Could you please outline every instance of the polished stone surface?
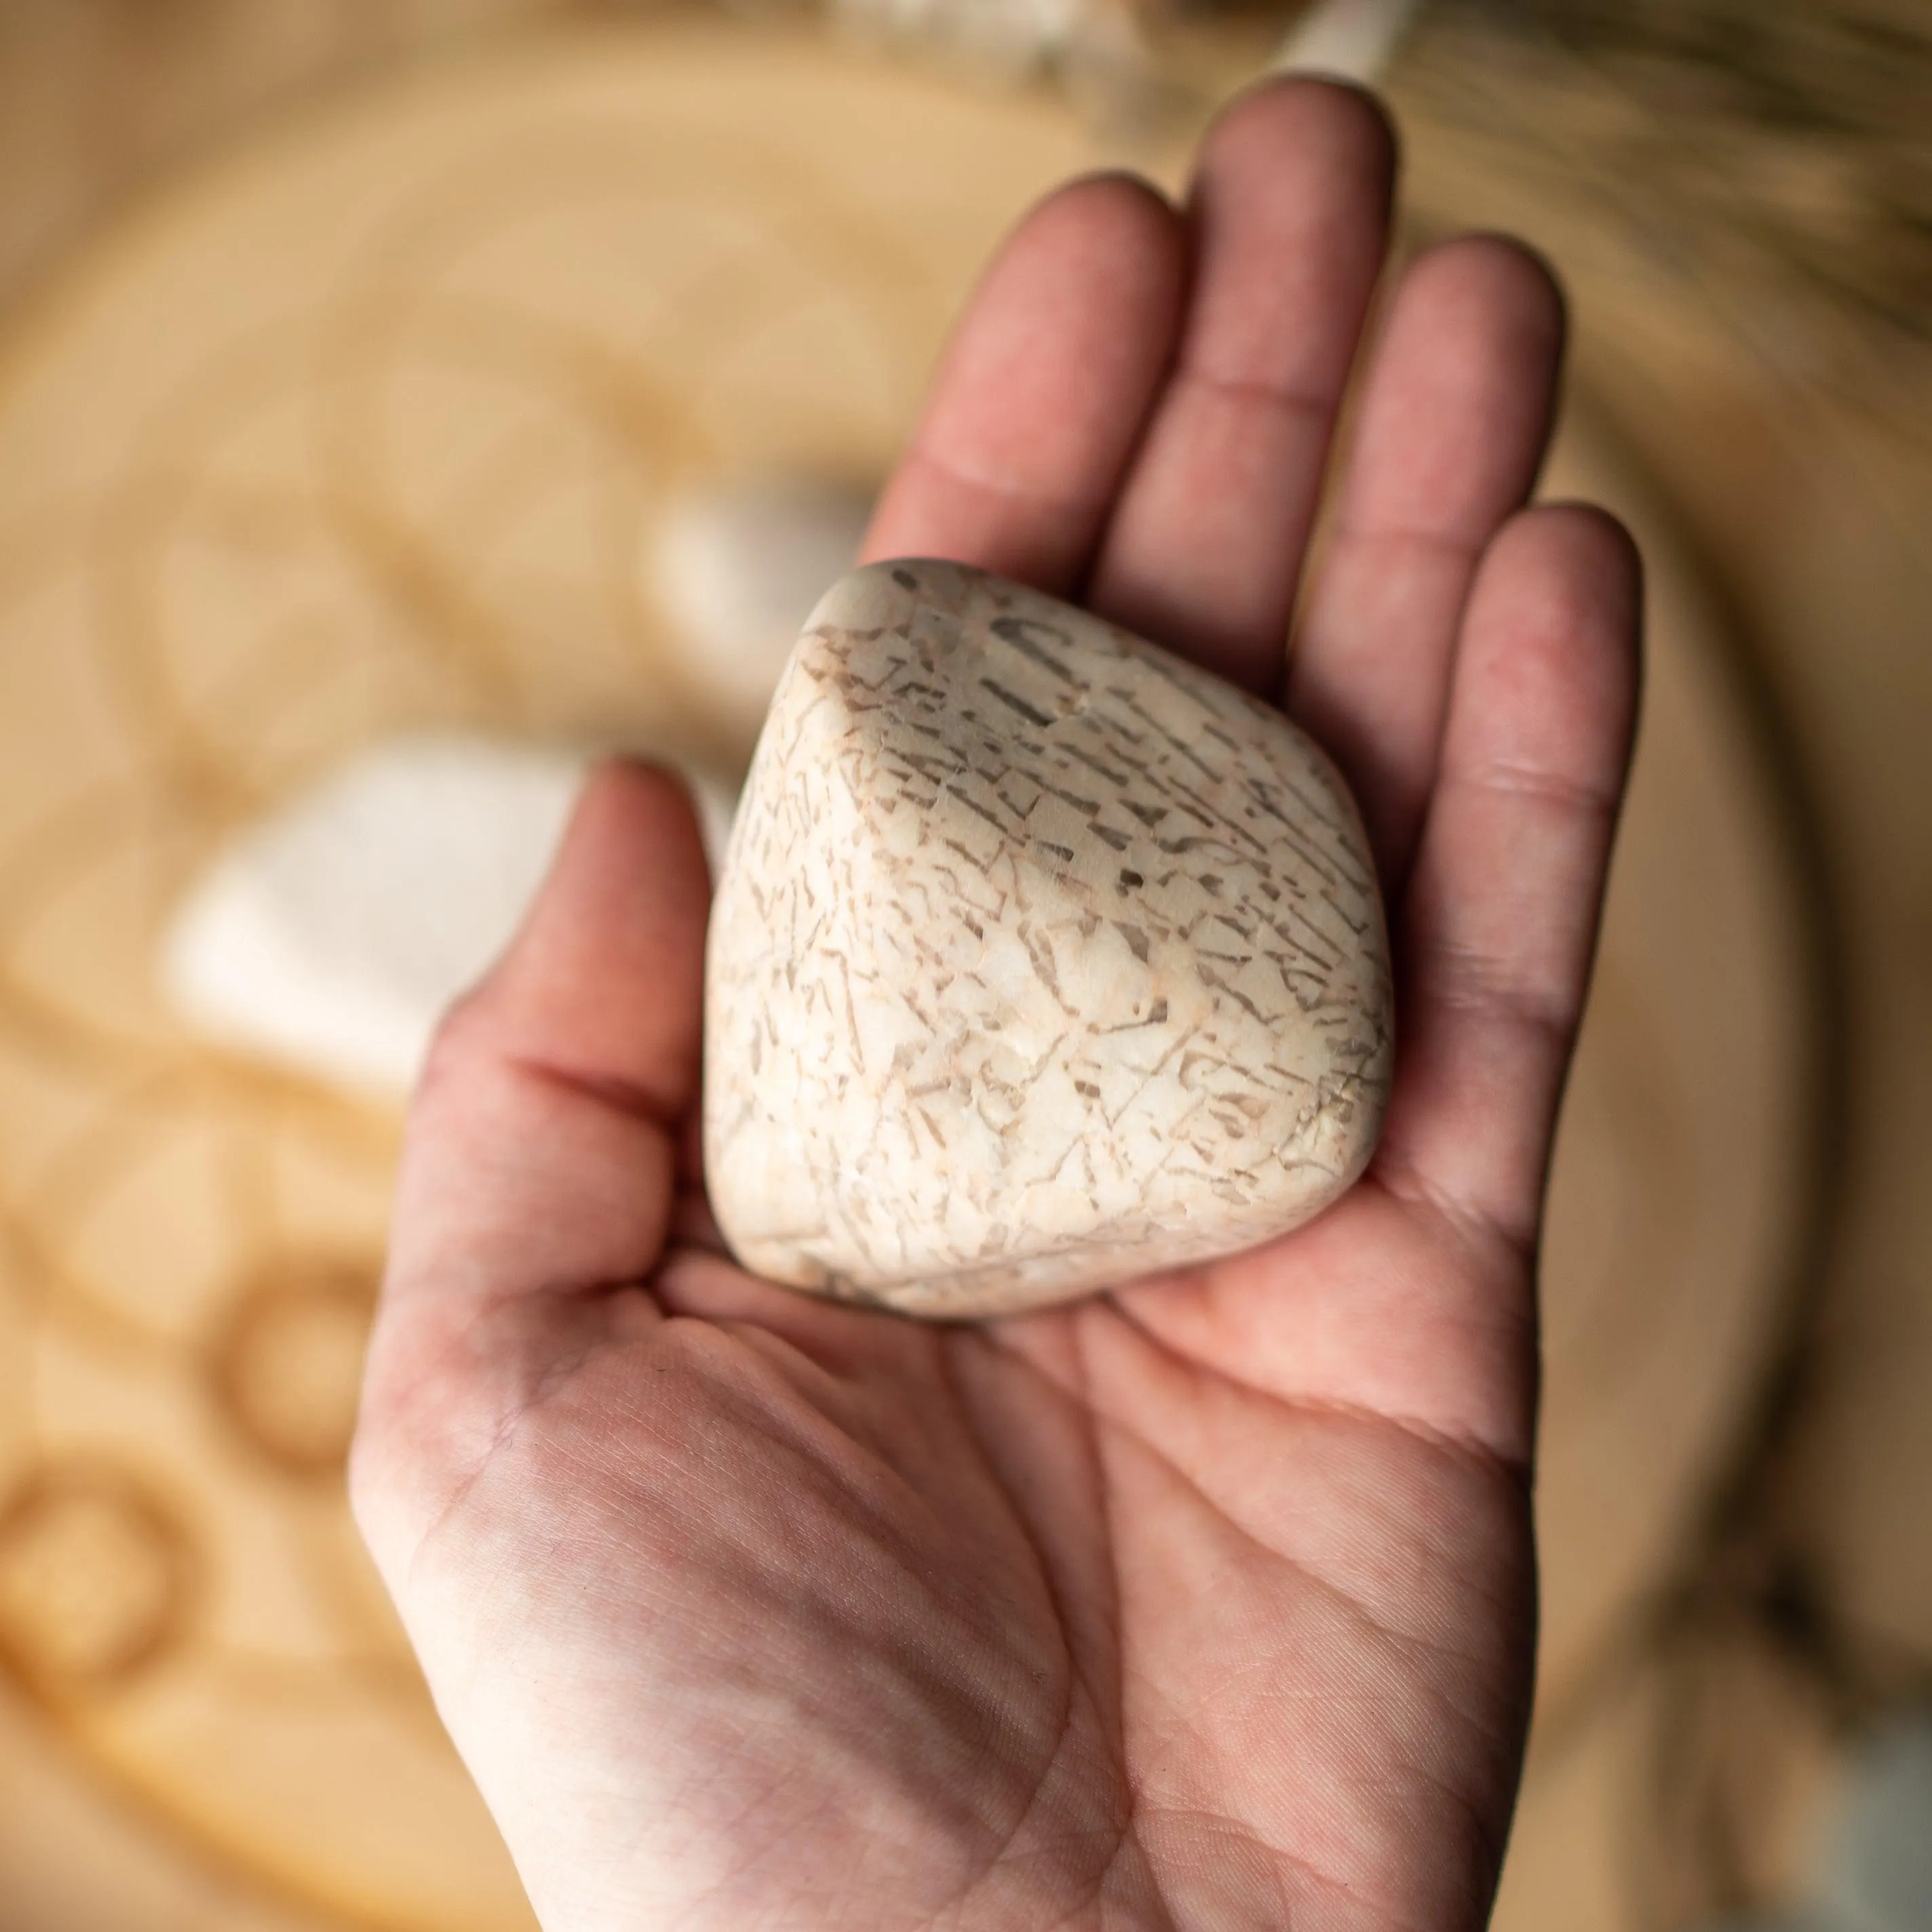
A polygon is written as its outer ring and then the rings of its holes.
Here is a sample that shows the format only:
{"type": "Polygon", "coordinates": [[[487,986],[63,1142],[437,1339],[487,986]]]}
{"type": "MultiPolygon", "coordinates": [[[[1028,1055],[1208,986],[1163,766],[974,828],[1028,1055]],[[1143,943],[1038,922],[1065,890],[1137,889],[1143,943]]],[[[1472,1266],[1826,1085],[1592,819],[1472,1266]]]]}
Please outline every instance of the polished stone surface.
{"type": "Polygon", "coordinates": [[[706,1157],[714,1210],[736,1253],[755,1271],[799,1286],[938,1316],[972,1316],[1036,1306],[1255,1244],[1312,1217],[1351,1184],[1372,1151],[1389,1082],[1393,1042],[1386,938],[1372,864],[1354,805],[1329,760],[1278,712],[1165,651],[1032,590],[950,563],[875,564],[843,578],[820,602],[785,674],[754,761],[712,916],[707,985],[706,1157]]]}

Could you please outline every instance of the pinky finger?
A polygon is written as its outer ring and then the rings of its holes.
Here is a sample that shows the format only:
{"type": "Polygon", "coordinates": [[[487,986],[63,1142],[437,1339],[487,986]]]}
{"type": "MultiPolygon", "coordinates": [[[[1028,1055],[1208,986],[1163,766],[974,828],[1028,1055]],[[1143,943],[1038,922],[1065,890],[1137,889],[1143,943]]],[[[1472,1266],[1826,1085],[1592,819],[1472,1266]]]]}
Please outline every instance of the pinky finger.
{"type": "Polygon", "coordinates": [[[1579,506],[1551,506],[1522,512],[1492,542],[1477,576],[1462,628],[1436,784],[1400,924],[1405,964],[1401,1059],[1377,1168],[1394,1192],[1423,1197],[1468,1227],[1528,1249],[1534,1241],[1555,1117],[1582,1012],[1632,738],[1638,679],[1642,569],[1631,539],[1605,512],[1579,506]]]}

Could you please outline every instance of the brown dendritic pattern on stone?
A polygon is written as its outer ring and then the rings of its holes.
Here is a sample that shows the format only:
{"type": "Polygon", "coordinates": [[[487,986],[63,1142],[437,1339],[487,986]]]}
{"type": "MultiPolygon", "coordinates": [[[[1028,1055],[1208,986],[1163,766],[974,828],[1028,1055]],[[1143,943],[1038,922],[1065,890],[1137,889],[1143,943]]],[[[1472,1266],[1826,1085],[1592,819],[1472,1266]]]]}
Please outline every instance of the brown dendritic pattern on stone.
{"type": "Polygon", "coordinates": [[[926,1315],[970,1317],[1035,1306],[1255,1244],[1312,1216],[1362,1171],[1378,1131],[1393,1060],[1388,949],[1371,860],[1353,802],[1326,756],[1276,712],[1171,654],[1043,595],[961,566],[924,561],[872,565],[842,580],[815,611],[776,694],[749,776],[713,910],[708,965],[705,1142],[710,1194],[722,1229],[746,1265],[778,1281],[926,1315]]]}

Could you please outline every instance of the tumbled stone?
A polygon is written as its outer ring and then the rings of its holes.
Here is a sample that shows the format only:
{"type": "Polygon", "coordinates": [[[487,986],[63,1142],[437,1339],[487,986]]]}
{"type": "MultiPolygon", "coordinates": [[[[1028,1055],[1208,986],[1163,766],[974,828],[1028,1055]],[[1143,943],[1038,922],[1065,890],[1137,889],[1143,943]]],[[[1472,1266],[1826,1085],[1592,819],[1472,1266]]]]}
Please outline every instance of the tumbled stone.
{"type": "MultiPolygon", "coordinates": [[[[580,788],[589,753],[448,731],[407,734],[366,747],[233,835],[195,880],[164,932],[158,962],[162,991],[178,1016],[212,1042],[361,1093],[399,1097],[415,1082],[442,1011],[485,971],[512,937],[549,865],[580,788]]],[[[724,843],[735,800],[718,778],[686,764],[708,847],[715,854],[724,843]]]]}
{"type": "Polygon", "coordinates": [[[713,1210],[737,1258],[758,1274],[807,1289],[932,1316],[974,1317],[1041,1305],[1254,1245],[1310,1219],[1350,1185],[1373,1150],[1390,1076],[1391,997],[1383,917],[1361,824],[1342,779],[1322,751],[1276,711],[1160,648],[1034,591],[950,562],[878,563],[845,576],[820,602],[787,668],[754,758],[714,905],[708,962],[704,1148],[713,1210]]]}
{"type": "Polygon", "coordinates": [[[662,512],[647,553],[647,594],[666,620],[660,644],[681,680],[713,719],[748,740],[760,727],[800,630],[827,584],[850,569],[872,514],[872,493],[830,478],[779,477],[715,487],[674,500],[662,512]]]}

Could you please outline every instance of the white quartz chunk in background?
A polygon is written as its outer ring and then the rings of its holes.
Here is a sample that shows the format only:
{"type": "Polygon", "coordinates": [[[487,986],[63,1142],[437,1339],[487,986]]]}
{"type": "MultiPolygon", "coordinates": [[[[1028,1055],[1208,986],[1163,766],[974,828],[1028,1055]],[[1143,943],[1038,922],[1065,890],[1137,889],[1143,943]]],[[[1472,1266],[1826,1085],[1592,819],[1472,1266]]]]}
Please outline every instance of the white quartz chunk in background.
{"type": "Polygon", "coordinates": [[[1336,76],[1372,87],[1390,68],[1421,7],[1421,0],[1318,0],[1298,15],[1276,52],[1272,65],[1276,72],[1302,72],[1336,76]]]}
{"type": "Polygon", "coordinates": [[[1258,1244],[1318,1213],[1360,1173],[1378,1133],[1393,1061],[1390,964],[1372,862],[1353,802],[1328,758],[1278,712],[1169,653],[1041,594],[954,564],[905,561],[855,571],[826,595],[797,645],[752,765],[714,907],[708,956],[704,1130],[707,1178],[718,1224],[742,1262],[781,1282],[927,1315],[974,1317],[1037,1305],[1258,1244]]]}
{"type": "MultiPolygon", "coordinates": [[[[470,736],[439,733],[397,737],[362,753],[235,838],[196,882],[166,934],[160,964],[164,994],[180,1018],[217,1042],[352,1088],[398,1094],[412,1085],[442,1010],[486,970],[515,930],[556,848],[586,769],[586,755],[470,736]]],[[[728,832],[734,800],[718,781],[688,773],[714,862],[728,832]]]]}
{"type": "Polygon", "coordinates": [[[674,500],[661,517],[646,559],[650,595],[670,622],[667,646],[695,693],[747,739],[756,733],[801,626],[826,588],[850,570],[870,518],[872,493],[823,478],[783,478],[724,485],[674,500]]]}

